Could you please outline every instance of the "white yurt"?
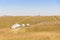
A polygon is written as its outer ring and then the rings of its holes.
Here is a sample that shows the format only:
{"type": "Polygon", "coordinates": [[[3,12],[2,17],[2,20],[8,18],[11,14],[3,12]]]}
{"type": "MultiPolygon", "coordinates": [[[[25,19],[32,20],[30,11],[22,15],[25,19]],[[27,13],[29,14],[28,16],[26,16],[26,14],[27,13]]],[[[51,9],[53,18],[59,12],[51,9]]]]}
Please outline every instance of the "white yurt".
{"type": "Polygon", "coordinates": [[[27,27],[31,26],[29,25],[31,24],[26,24],[27,27]]]}
{"type": "Polygon", "coordinates": [[[17,23],[14,24],[14,26],[13,24],[11,28],[14,29],[19,28],[21,25],[17,23]]]}
{"type": "Polygon", "coordinates": [[[25,27],[25,24],[20,25],[23,27],[25,27]]]}

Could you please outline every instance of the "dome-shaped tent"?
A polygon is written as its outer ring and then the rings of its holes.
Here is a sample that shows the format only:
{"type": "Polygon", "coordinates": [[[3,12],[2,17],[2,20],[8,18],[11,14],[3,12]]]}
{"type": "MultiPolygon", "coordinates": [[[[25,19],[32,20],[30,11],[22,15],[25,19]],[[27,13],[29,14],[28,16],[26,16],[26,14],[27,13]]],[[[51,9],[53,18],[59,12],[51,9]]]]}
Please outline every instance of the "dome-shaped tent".
{"type": "Polygon", "coordinates": [[[21,25],[17,23],[13,24],[15,25],[12,25],[11,29],[12,27],[12,29],[19,28],[21,25]]]}

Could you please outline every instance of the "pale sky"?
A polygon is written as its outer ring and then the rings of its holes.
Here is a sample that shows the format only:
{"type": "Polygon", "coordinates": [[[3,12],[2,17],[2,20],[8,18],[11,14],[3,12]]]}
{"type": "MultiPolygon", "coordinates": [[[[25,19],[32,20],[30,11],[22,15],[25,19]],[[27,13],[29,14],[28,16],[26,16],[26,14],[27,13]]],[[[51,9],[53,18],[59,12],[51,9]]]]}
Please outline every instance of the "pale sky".
{"type": "Polygon", "coordinates": [[[0,0],[0,16],[5,15],[10,15],[15,16],[13,15],[18,16],[25,16],[29,15],[27,16],[32,15],[60,15],[60,0],[0,0]]]}

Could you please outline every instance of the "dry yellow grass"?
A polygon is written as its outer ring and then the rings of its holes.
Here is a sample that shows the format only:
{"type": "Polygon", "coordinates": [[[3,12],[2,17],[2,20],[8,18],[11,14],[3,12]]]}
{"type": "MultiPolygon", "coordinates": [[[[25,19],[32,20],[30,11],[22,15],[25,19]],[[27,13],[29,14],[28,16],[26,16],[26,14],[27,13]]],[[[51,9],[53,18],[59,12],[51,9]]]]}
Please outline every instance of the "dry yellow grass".
{"type": "Polygon", "coordinates": [[[55,26],[54,22],[58,22],[58,21],[60,21],[60,20],[60,16],[3,16],[5,17],[0,17],[0,40],[60,40],[60,26],[60,22],[59,23],[59,24],[57,23],[55,26]],[[29,23],[32,25],[29,27],[22,27],[18,29],[13,29],[9,28],[15,23],[20,23],[18,24],[26,23],[24,24],[29,23]],[[46,22],[46,24],[42,23],[44,24],[42,25],[39,23],[42,22],[46,22]],[[54,25],[50,25],[49,23],[47,23],[47,22],[50,22],[50,23],[53,22],[52,24],[54,25]]]}
{"type": "MultiPolygon", "coordinates": [[[[19,30],[17,33],[13,32],[11,32],[10,33],[11,29],[4,29],[6,30],[2,29],[4,30],[1,29],[0,34],[0,40],[60,40],[60,32],[44,32],[46,31],[42,32],[21,32],[23,31],[19,32],[19,30]],[[9,30],[10,30],[10,31],[9,31],[9,30]]],[[[20,30],[22,30],[21,28],[20,30]]]]}
{"type": "Polygon", "coordinates": [[[60,40],[60,32],[59,31],[55,32],[56,31],[49,31],[51,32],[47,31],[37,32],[29,32],[24,28],[20,28],[17,32],[16,30],[18,29],[15,29],[15,30],[13,33],[12,29],[8,28],[2,28],[4,29],[0,29],[0,40],[60,40]]]}

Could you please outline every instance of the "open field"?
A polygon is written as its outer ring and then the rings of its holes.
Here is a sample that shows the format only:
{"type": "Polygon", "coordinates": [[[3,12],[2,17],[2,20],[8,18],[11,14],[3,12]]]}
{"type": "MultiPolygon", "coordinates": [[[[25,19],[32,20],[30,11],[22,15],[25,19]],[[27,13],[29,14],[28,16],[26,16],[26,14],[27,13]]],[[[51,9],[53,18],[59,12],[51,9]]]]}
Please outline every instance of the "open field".
{"type": "Polygon", "coordinates": [[[60,16],[3,16],[1,17],[0,18],[0,40],[60,40],[60,16]],[[16,29],[11,29],[10,27],[14,24],[16,23],[20,23],[19,24],[25,23],[23,24],[30,23],[31,24],[30,27],[23,27],[16,29]]]}
{"type": "Polygon", "coordinates": [[[32,32],[28,33],[30,32],[26,33],[15,33],[9,32],[11,33],[6,33],[0,34],[0,40],[60,40],[60,32],[32,32]]]}

